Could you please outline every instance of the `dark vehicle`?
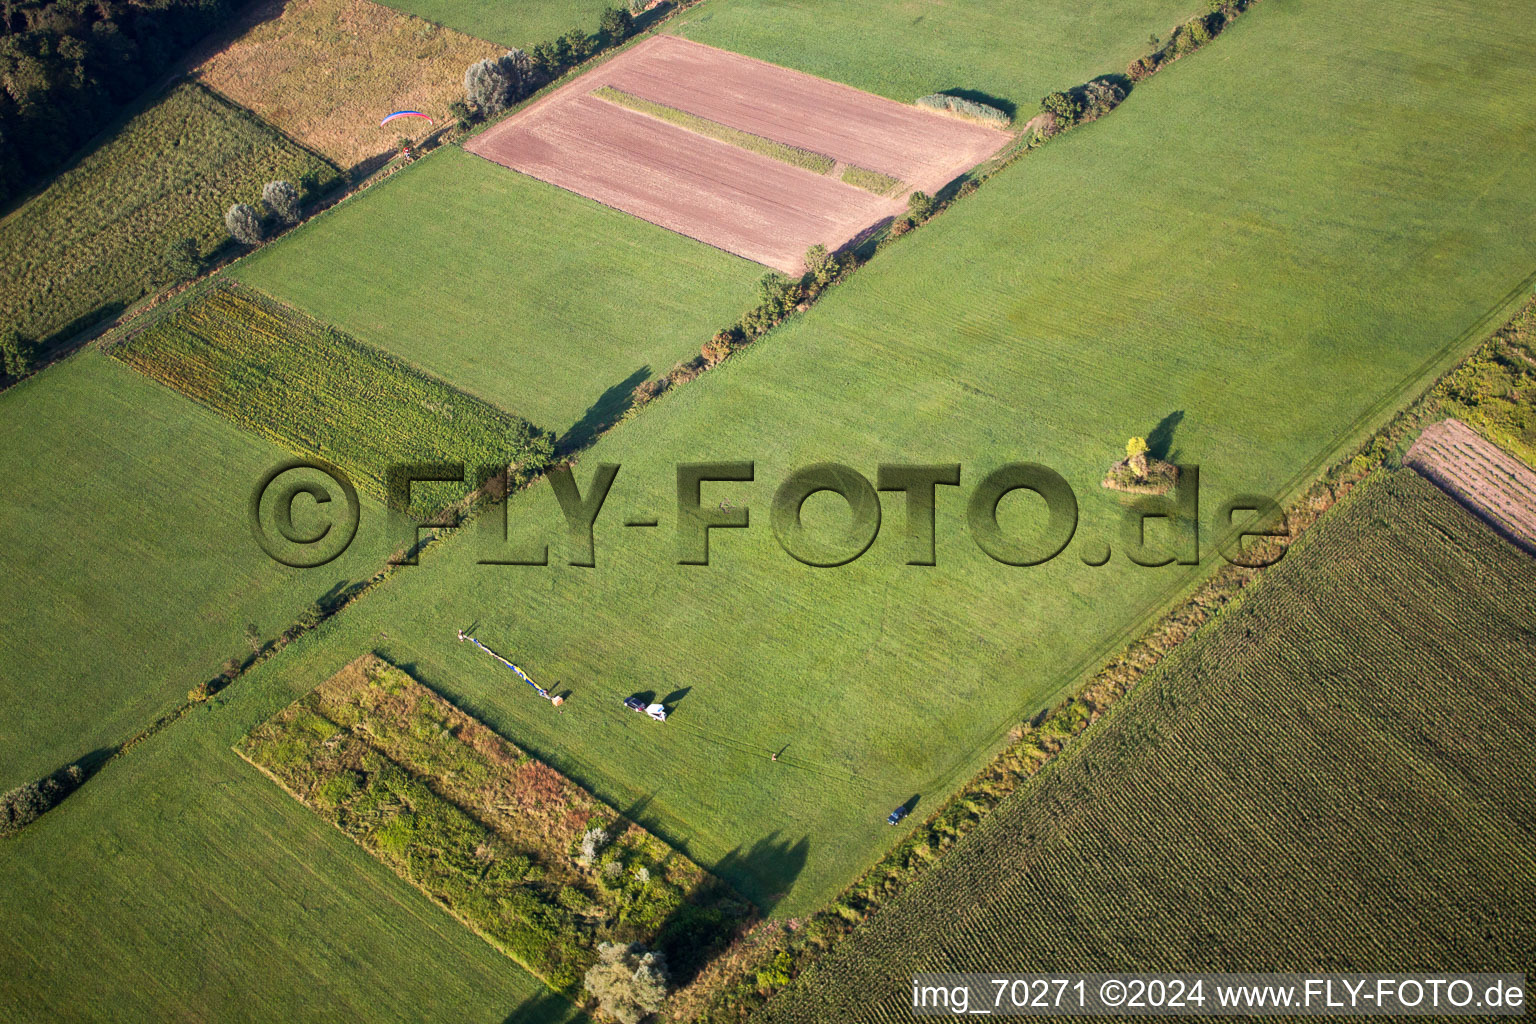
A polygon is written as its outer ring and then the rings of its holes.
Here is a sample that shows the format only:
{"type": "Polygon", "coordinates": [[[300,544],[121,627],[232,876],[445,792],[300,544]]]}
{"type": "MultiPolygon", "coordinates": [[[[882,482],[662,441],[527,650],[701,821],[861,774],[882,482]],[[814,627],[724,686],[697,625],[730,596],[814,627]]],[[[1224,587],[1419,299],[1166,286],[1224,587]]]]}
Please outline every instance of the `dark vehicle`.
{"type": "Polygon", "coordinates": [[[632,696],[624,699],[623,703],[625,707],[633,711],[644,713],[646,705],[644,701],[637,697],[632,696]]]}
{"type": "Polygon", "coordinates": [[[888,817],[887,822],[890,825],[897,825],[909,812],[907,805],[902,805],[892,811],[888,817]]]}

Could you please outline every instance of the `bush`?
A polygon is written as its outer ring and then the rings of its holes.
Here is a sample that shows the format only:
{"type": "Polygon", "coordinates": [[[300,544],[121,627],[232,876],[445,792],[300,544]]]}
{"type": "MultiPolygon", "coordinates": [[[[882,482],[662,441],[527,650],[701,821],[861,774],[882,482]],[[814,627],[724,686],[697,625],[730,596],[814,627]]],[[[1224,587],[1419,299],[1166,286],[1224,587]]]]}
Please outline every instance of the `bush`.
{"type": "Polygon", "coordinates": [[[826,246],[819,243],[810,247],[805,254],[804,261],[809,277],[816,286],[823,287],[836,277],[841,268],[840,261],[836,255],[828,252],[826,246]]]}
{"type": "Polygon", "coordinates": [[[1075,124],[1081,115],[1081,109],[1077,100],[1067,92],[1055,91],[1042,98],[1041,103],[1041,112],[1052,116],[1060,128],[1065,129],[1075,124]]]}
{"type": "Polygon", "coordinates": [[[561,47],[568,56],[568,64],[578,64],[590,58],[594,53],[596,48],[590,36],[583,30],[579,28],[572,28],[562,37],[557,46],[561,47]]]}
{"type": "Polygon", "coordinates": [[[1121,86],[1108,79],[1101,78],[1093,81],[1083,87],[1080,120],[1085,121],[1092,121],[1113,110],[1124,98],[1125,92],[1121,86]]]}
{"type": "Polygon", "coordinates": [[[701,354],[707,363],[712,366],[723,360],[732,350],[733,334],[729,331],[720,331],[701,346],[701,354]]]}
{"type": "Polygon", "coordinates": [[[639,944],[627,945],[604,942],[598,946],[598,962],[587,971],[585,981],[587,989],[597,1000],[602,1010],[622,1024],[637,1024],[648,1015],[659,1012],[664,1004],[667,992],[667,977],[664,957],[660,953],[648,951],[639,944]]]}
{"type": "Polygon", "coordinates": [[[609,839],[607,831],[600,826],[594,826],[585,832],[580,842],[580,850],[576,859],[578,864],[589,868],[609,839]]]}
{"type": "Polygon", "coordinates": [[[14,788],[0,797],[0,837],[13,835],[55,806],[76,789],[84,780],[84,772],[76,765],[72,765],[43,779],[14,788]]]}
{"type": "Polygon", "coordinates": [[[240,243],[253,246],[259,244],[264,238],[264,227],[261,216],[255,208],[247,204],[239,203],[230,206],[225,214],[225,224],[231,236],[240,243]]]}
{"type": "Polygon", "coordinates": [[[1004,111],[986,104],[942,93],[937,93],[920,97],[915,101],[917,105],[949,113],[981,122],[994,127],[1005,128],[1011,124],[1012,118],[1004,111]]]}
{"type": "Polygon", "coordinates": [[[618,7],[609,7],[603,11],[600,21],[601,32],[607,41],[611,44],[619,42],[629,37],[634,32],[634,19],[629,10],[618,7]]]}
{"type": "Polygon", "coordinates": [[[299,190],[289,182],[281,180],[267,182],[263,189],[262,202],[269,212],[281,222],[287,224],[297,224],[301,218],[301,204],[299,190]]]}
{"type": "Polygon", "coordinates": [[[934,209],[934,200],[927,193],[920,191],[915,191],[909,196],[908,207],[910,216],[916,222],[920,222],[930,217],[934,209]]]}
{"type": "Polygon", "coordinates": [[[512,49],[499,58],[486,58],[466,68],[464,84],[467,104],[484,114],[494,114],[531,92],[535,85],[538,73],[533,59],[521,49],[512,49]]]}
{"type": "Polygon", "coordinates": [[[164,255],[164,261],[168,279],[173,282],[180,282],[196,277],[202,268],[202,259],[194,239],[186,236],[171,241],[167,246],[164,255]]]}
{"type": "Polygon", "coordinates": [[[36,345],[12,327],[0,334],[0,367],[7,375],[18,378],[30,372],[34,368],[36,359],[36,345]]]}

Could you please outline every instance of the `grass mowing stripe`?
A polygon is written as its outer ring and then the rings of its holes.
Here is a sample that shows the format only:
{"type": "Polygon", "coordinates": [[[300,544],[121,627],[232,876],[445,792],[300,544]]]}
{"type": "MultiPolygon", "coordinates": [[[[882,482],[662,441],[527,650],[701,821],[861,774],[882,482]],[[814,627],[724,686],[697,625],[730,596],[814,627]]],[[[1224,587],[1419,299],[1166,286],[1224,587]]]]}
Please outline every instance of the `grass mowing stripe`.
{"type": "Polygon", "coordinates": [[[248,288],[225,283],[115,348],[112,354],[135,369],[180,391],[245,428],[295,452],[329,459],[356,477],[363,490],[384,500],[389,466],[408,460],[462,463],[471,467],[521,461],[549,438],[526,421],[418,371],[402,361],[248,288]]]}
{"type": "Polygon", "coordinates": [[[895,177],[849,164],[844,170],[841,176],[842,181],[878,195],[891,196],[904,189],[904,183],[895,177]]]}
{"type": "Polygon", "coordinates": [[[591,93],[596,97],[634,111],[648,115],[727,144],[821,174],[830,174],[836,162],[830,157],[801,148],[787,145],[664,105],[647,100],[611,86],[603,86],[591,93]]]}

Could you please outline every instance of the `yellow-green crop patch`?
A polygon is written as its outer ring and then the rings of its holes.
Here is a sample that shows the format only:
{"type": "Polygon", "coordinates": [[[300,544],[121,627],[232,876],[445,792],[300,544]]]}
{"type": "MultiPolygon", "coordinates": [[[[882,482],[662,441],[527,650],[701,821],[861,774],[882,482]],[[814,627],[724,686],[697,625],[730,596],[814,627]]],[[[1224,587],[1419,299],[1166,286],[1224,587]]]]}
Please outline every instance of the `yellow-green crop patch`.
{"type": "Polygon", "coordinates": [[[362,657],[255,729],[236,747],[242,755],[268,773],[291,793],[512,958],[565,994],[576,995],[599,941],[644,942],[667,953],[674,973],[694,969],[750,915],[750,907],[691,861],[377,656],[362,657]]]}
{"type": "Polygon", "coordinates": [[[225,282],[113,349],[113,354],[136,369],[180,391],[244,427],[300,455],[322,457],[347,470],[363,490],[386,501],[389,468],[407,462],[463,463],[471,474],[478,467],[542,462],[551,452],[551,438],[522,420],[428,375],[333,328],[247,288],[225,282]]]}

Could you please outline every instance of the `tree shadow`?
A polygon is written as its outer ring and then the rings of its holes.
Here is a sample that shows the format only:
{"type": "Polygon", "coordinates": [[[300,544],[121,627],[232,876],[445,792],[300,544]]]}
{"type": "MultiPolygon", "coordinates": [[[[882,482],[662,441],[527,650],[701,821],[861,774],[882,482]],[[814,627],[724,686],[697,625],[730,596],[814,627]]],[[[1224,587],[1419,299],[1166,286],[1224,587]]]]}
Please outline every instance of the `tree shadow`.
{"type": "Polygon", "coordinates": [[[1017,105],[1012,101],[977,90],[964,88],[952,88],[939,91],[941,95],[946,95],[986,105],[1001,111],[1011,118],[1015,117],[1017,113],[1017,105]]]}
{"type": "Polygon", "coordinates": [[[1178,453],[1172,446],[1174,432],[1181,423],[1185,415],[1182,409],[1167,414],[1146,437],[1150,455],[1154,458],[1165,461],[1178,462],[1178,453]]]}
{"type": "Polygon", "coordinates": [[[672,12],[675,5],[669,0],[664,1],[634,17],[634,33],[638,34],[656,24],[672,12]]]}
{"type": "Polygon", "coordinates": [[[681,702],[691,691],[692,686],[676,690],[670,693],[660,701],[663,705],[667,706],[670,712],[674,705],[681,702]]]}
{"type": "Polygon", "coordinates": [[[545,991],[526,998],[504,1019],[503,1024],[552,1024],[552,1022],[570,1020],[572,1015],[572,1003],[564,997],[552,991],[545,991]]]}
{"type": "Polygon", "coordinates": [[[748,851],[738,847],[725,855],[712,870],[717,875],[731,884],[767,915],[782,899],[804,868],[808,859],[809,839],[804,837],[794,843],[780,839],[776,831],[756,842],[748,851]]]}
{"type": "Polygon", "coordinates": [[[571,456],[587,447],[603,432],[615,424],[632,405],[634,389],[648,379],[651,373],[649,365],[639,368],[622,381],[608,388],[571,428],[556,443],[556,457],[562,459],[571,456]]]}
{"type": "Polygon", "coordinates": [[[396,154],[394,148],[364,159],[356,163],[345,172],[348,181],[356,183],[364,181],[390,162],[396,154]]]}

